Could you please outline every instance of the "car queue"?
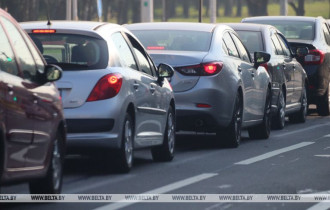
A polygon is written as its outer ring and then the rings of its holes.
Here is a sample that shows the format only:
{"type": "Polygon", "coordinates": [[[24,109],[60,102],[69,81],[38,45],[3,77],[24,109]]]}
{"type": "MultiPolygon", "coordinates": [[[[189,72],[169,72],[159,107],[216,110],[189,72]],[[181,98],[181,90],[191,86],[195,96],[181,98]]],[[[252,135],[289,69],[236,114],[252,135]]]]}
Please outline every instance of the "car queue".
{"type": "MultiPolygon", "coordinates": [[[[30,193],[60,193],[63,174],[63,164],[65,152],[69,153],[84,152],[93,149],[104,152],[107,167],[116,169],[121,172],[130,172],[134,162],[134,151],[143,148],[151,148],[152,158],[156,161],[171,161],[175,154],[175,131],[198,131],[215,133],[218,146],[239,147],[242,129],[247,129],[251,139],[268,139],[272,127],[282,129],[285,125],[285,115],[293,122],[305,122],[309,103],[316,103],[319,115],[329,115],[328,84],[329,72],[315,73],[317,67],[310,70],[311,66],[327,64],[327,56],[330,52],[326,48],[318,49],[310,43],[297,44],[286,37],[287,33],[270,25],[264,26],[253,24],[157,23],[144,23],[121,26],[109,23],[73,21],[42,21],[17,24],[14,19],[1,9],[0,29],[4,28],[2,43],[9,45],[0,57],[0,81],[6,100],[1,103],[3,109],[19,109],[15,116],[25,117],[10,123],[12,112],[6,110],[6,115],[2,116],[3,123],[1,145],[0,182],[4,184],[23,180],[30,182],[30,193]],[[13,29],[7,29],[7,19],[13,24],[21,39],[21,46],[15,46],[12,36],[13,29]],[[18,68],[16,75],[6,70],[13,60],[18,68]],[[14,85],[5,83],[7,76],[20,78],[14,85]],[[23,45],[32,59],[19,55],[23,45]],[[31,107],[27,102],[29,98],[25,94],[25,90],[33,92],[31,107]],[[23,65],[35,66],[34,73],[24,71],[23,65]],[[34,143],[41,149],[26,150],[34,143]],[[15,126],[25,126],[30,123],[34,129],[20,128],[15,126]],[[41,130],[36,130],[38,120],[42,121],[41,130]],[[31,153],[31,159],[18,158],[27,155],[31,153]],[[11,149],[15,143],[21,146],[15,150],[11,149]],[[23,84],[24,87],[18,87],[16,93],[15,84],[23,84]],[[42,158],[37,155],[42,149],[44,153],[42,158]],[[25,162],[29,160],[36,165],[30,166],[25,162]],[[25,145],[17,143],[27,140],[25,145]],[[306,65],[309,70],[306,75],[306,65]],[[7,167],[14,163],[14,167],[7,167]]],[[[321,28],[312,26],[312,30],[322,29],[326,41],[330,38],[329,27],[326,23],[321,28]]]]}

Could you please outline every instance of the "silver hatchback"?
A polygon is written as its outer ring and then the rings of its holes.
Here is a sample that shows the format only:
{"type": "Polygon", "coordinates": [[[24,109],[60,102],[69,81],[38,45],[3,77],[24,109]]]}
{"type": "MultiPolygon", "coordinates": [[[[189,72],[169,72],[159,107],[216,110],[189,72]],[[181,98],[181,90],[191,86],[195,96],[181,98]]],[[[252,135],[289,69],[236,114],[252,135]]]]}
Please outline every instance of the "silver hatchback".
{"type": "Polygon", "coordinates": [[[129,171],[133,163],[133,151],[139,148],[152,146],[152,154],[154,159],[158,161],[170,161],[174,156],[175,134],[175,104],[172,89],[166,78],[173,76],[173,68],[165,64],[159,64],[158,69],[137,39],[125,28],[115,24],[95,22],[80,22],[54,21],[50,26],[45,22],[36,22],[22,23],[21,25],[29,34],[39,48],[47,62],[55,64],[63,68],[63,77],[56,84],[62,96],[65,116],[68,128],[68,149],[89,148],[93,147],[110,149],[115,149],[115,158],[119,169],[124,172],[129,171]]]}

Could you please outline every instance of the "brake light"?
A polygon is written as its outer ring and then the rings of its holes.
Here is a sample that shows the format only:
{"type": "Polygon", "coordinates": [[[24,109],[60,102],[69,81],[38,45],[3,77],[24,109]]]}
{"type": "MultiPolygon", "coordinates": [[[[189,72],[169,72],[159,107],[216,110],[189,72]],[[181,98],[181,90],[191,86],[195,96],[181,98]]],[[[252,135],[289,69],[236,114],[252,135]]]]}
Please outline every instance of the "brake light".
{"type": "Polygon", "coordinates": [[[211,63],[207,63],[189,66],[178,67],[174,68],[179,72],[184,75],[191,76],[209,76],[214,75],[220,72],[223,67],[223,63],[221,62],[215,62],[211,63]]]}
{"type": "Polygon", "coordinates": [[[31,31],[33,32],[31,33],[40,33],[38,34],[43,33],[56,33],[56,30],[54,29],[35,29],[31,31]]]}
{"type": "Polygon", "coordinates": [[[120,74],[116,73],[114,74],[109,74],[101,78],[97,83],[90,94],[87,100],[87,102],[102,100],[111,98],[117,95],[119,92],[121,88],[122,84],[122,77],[120,74]]]}
{"type": "Polygon", "coordinates": [[[148,45],[147,50],[163,50],[166,48],[163,46],[149,46],[148,45]]]}
{"type": "Polygon", "coordinates": [[[268,73],[268,63],[263,63],[259,65],[263,67],[264,67],[268,73]]]}
{"type": "Polygon", "coordinates": [[[324,60],[325,54],[324,52],[320,50],[315,49],[313,50],[309,50],[309,52],[305,57],[305,61],[303,62],[307,65],[313,65],[313,64],[317,65],[322,64],[324,60]]]}

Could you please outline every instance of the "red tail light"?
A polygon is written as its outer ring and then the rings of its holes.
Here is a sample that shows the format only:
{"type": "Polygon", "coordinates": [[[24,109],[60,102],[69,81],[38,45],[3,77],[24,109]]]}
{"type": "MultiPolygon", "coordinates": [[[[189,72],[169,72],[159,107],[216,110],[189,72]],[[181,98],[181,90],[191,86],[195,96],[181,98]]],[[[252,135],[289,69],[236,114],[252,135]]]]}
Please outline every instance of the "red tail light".
{"type": "Polygon", "coordinates": [[[87,100],[87,102],[95,101],[100,100],[108,99],[113,97],[117,95],[119,92],[121,88],[122,84],[122,77],[120,74],[116,73],[114,74],[109,74],[101,78],[97,83],[90,94],[87,100]]]}
{"type": "Polygon", "coordinates": [[[268,63],[262,63],[264,64],[260,64],[260,66],[264,67],[268,73],[268,63]]]}
{"type": "Polygon", "coordinates": [[[303,62],[307,65],[314,65],[312,64],[317,65],[322,64],[324,60],[325,54],[324,52],[320,50],[315,49],[313,50],[309,50],[308,56],[307,54],[305,57],[305,61],[303,62]]]}
{"type": "Polygon", "coordinates": [[[176,67],[175,69],[179,72],[184,75],[191,76],[209,76],[214,75],[218,73],[222,70],[223,66],[223,63],[221,62],[215,62],[211,63],[207,63],[196,65],[190,66],[176,67]]]}
{"type": "Polygon", "coordinates": [[[56,30],[52,29],[36,29],[32,30],[32,33],[56,33],[56,30]]]}

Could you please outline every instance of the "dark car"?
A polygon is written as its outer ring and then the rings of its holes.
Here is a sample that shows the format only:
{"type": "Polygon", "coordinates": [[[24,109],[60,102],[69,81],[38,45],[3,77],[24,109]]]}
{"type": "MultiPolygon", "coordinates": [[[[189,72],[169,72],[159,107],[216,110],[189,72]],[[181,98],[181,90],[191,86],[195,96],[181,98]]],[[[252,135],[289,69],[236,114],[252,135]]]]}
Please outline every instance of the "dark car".
{"type": "MultiPolygon", "coordinates": [[[[292,54],[287,41],[281,32],[274,27],[270,25],[239,23],[234,24],[227,24],[230,26],[237,32],[250,53],[253,53],[257,51],[265,51],[271,55],[271,59],[263,65],[267,70],[271,77],[272,81],[272,114],[273,112],[272,123],[273,127],[279,129],[283,128],[285,124],[285,115],[289,116],[289,120],[295,122],[305,122],[308,108],[307,101],[306,89],[308,86],[307,76],[302,66],[296,59],[297,56],[298,60],[301,55],[292,54]]],[[[298,50],[301,51],[306,48],[298,50]]]]}
{"type": "Polygon", "coordinates": [[[296,54],[297,48],[306,47],[309,49],[308,54],[300,59],[299,60],[308,75],[309,86],[308,87],[308,102],[311,104],[316,104],[318,114],[324,116],[329,115],[329,82],[330,60],[330,32],[329,27],[325,19],[321,17],[308,17],[269,16],[265,17],[255,17],[242,19],[242,22],[269,24],[274,26],[281,31],[288,41],[293,52],[296,54]]]}
{"type": "Polygon", "coordinates": [[[46,65],[40,53],[29,37],[20,27],[14,19],[4,11],[0,9],[0,103],[0,145],[0,175],[1,185],[21,181],[29,181],[30,193],[61,193],[63,164],[66,138],[66,128],[62,110],[62,105],[61,98],[56,87],[52,82],[59,79],[62,73],[61,69],[54,65],[46,65]]]}

